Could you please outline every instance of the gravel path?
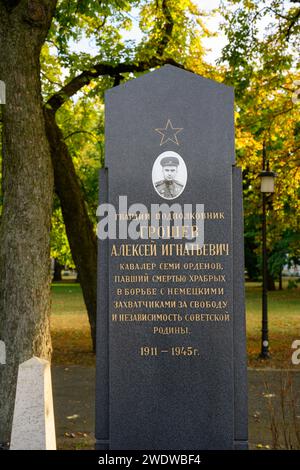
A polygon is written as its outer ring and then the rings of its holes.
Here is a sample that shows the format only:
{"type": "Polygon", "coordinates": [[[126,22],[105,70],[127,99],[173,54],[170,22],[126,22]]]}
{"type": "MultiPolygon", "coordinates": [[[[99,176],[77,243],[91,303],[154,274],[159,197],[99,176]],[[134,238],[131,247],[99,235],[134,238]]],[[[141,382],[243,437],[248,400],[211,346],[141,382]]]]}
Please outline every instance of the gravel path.
{"type": "MultiPolygon", "coordinates": [[[[283,434],[283,429],[290,430],[290,437],[286,438],[295,442],[295,431],[294,422],[297,422],[300,432],[300,370],[286,371],[248,369],[249,391],[249,439],[250,449],[272,448],[272,434],[270,429],[272,418],[279,434],[279,442],[282,448],[287,448],[283,434]],[[292,407],[287,404],[286,409],[285,427],[283,424],[281,408],[282,398],[282,389],[287,380],[291,380],[293,385],[294,397],[297,393],[298,405],[294,406],[295,414],[291,411],[292,407]],[[270,413],[270,405],[275,411],[270,413]]],[[[55,412],[56,420],[56,428],[58,448],[63,449],[93,449],[94,441],[94,414],[95,392],[95,369],[91,367],[71,366],[53,366],[52,373],[55,412]]],[[[286,393],[285,403],[289,400],[289,394],[286,393]]]]}

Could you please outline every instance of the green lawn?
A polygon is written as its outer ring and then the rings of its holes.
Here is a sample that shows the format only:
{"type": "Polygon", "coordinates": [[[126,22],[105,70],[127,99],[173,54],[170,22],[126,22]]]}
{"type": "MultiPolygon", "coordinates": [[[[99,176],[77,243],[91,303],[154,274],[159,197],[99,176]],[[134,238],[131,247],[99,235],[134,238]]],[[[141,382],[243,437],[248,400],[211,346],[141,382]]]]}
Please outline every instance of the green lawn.
{"type": "MultiPolygon", "coordinates": [[[[271,360],[262,361],[257,358],[260,350],[261,322],[261,287],[259,283],[246,283],[247,340],[249,365],[253,367],[296,367],[291,364],[292,345],[293,340],[300,339],[300,288],[273,292],[269,292],[269,331],[270,349],[272,356],[271,360]]],[[[54,352],[52,361],[57,364],[81,364],[90,365],[94,364],[94,356],[91,351],[91,344],[88,320],[79,284],[68,282],[52,284],[52,307],[51,326],[54,352]]]]}
{"type": "Polygon", "coordinates": [[[90,336],[89,324],[81,289],[79,283],[56,283],[52,284],[52,303],[51,330],[53,346],[53,363],[58,364],[73,364],[92,365],[95,363],[90,336]]]}
{"type": "Polygon", "coordinates": [[[272,357],[270,361],[262,361],[257,359],[260,349],[261,327],[261,285],[258,283],[246,283],[246,307],[247,329],[247,344],[249,364],[254,367],[259,367],[263,366],[272,367],[293,367],[291,360],[292,351],[291,346],[292,342],[296,339],[300,339],[300,288],[294,289],[285,289],[281,291],[268,292],[269,341],[270,343],[270,350],[272,357]]]}

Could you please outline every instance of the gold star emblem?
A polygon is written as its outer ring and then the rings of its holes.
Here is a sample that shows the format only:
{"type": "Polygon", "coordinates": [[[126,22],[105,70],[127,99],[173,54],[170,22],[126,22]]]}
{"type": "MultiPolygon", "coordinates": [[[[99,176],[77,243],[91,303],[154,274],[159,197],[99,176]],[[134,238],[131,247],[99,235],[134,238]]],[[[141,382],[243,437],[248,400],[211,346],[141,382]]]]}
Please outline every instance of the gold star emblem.
{"type": "Polygon", "coordinates": [[[174,128],[170,119],[169,120],[168,118],[167,123],[165,128],[156,128],[155,131],[162,135],[160,145],[161,146],[169,141],[173,142],[177,145],[179,145],[177,134],[183,130],[183,128],[174,128]]]}

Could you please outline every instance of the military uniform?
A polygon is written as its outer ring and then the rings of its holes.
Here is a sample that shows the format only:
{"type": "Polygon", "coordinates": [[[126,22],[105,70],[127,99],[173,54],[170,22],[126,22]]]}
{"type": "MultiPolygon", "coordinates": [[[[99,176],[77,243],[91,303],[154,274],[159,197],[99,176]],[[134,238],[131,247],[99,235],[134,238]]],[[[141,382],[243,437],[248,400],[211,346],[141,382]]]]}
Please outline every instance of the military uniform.
{"type": "MultiPolygon", "coordinates": [[[[166,199],[172,199],[176,197],[181,193],[184,186],[178,181],[174,179],[170,179],[164,175],[165,179],[155,183],[155,187],[157,191],[160,195],[166,199]]],[[[161,159],[160,163],[163,169],[166,167],[172,167],[176,168],[176,172],[179,165],[179,160],[175,155],[174,157],[174,152],[165,152],[166,156],[161,159]]],[[[172,178],[176,175],[174,174],[172,178]]]]}
{"type": "Polygon", "coordinates": [[[176,180],[170,181],[164,180],[158,181],[160,182],[155,183],[155,186],[160,195],[167,199],[171,199],[176,197],[182,191],[183,185],[177,181],[176,180]]]}

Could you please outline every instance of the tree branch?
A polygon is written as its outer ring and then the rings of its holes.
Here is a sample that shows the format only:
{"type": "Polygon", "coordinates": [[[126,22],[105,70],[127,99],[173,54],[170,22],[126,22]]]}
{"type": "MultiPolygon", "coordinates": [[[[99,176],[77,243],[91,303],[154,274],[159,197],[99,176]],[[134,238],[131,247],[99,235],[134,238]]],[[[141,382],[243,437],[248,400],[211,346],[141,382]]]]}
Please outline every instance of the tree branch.
{"type": "Polygon", "coordinates": [[[171,38],[174,25],[174,22],[170,11],[168,5],[168,0],[162,0],[162,11],[165,18],[165,23],[163,29],[163,35],[159,45],[158,44],[157,51],[158,56],[162,56],[164,51],[168,44],[171,38]]]}
{"type": "MultiPolygon", "coordinates": [[[[300,18],[300,8],[296,9],[293,14],[290,14],[284,15],[280,13],[275,9],[271,7],[268,7],[267,10],[271,11],[276,16],[277,16],[285,21],[285,25],[284,23],[282,29],[283,33],[283,37],[288,41],[289,41],[292,31],[292,30],[297,23],[300,18]]],[[[299,0],[290,0],[291,2],[296,3],[300,3],[299,0]]]]}
{"type": "Polygon", "coordinates": [[[286,39],[289,40],[293,27],[294,27],[300,18],[300,7],[297,12],[296,10],[295,16],[294,14],[290,19],[290,24],[288,26],[287,30],[285,34],[286,39]]]}
{"type": "Polygon", "coordinates": [[[161,57],[171,37],[174,25],[174,22],[168,6],[168,0],[162,0],[162,9],[165,19],[165,24],[163,30],[163,36],[160,43],[157,48],[157,53],[159,57],[150,59],[149,61],[136,63],[122,63],[115,66],[108,64],[97,64],[89,70],[84,71],[73,79],[58,92],[53,95],[46,103],[46,107],[51,108],[55,112],[62,106],[64,102],[79,91],[84,86],[90,83],[92,79],[102,76],[108,75],[114,78],[114,86],[118,86],[121,81],[121,73],[140,72],[149,70],[150,68],[165,64],[170,64],[182,68],[182,65],[169,58],[162,61],[161,57]]]}
{"type": "Polygon", "coordinates": [[[91,132],[84,130],[78,130],[74,131],[64,137],[64,140],[66,140],[77,134],[83,134],[81,133],[87,134],[91,136],[96,140],[97,140],[97,136],[95,135],[91,132]]]}
{"type": "Polygon", "coordinates": [[[277,117],[281,115],[286,114],[293,110],[293,105],[292,107],[284,108],[279,111],[275,112],[272,114],[266,117],[261,117],[252,121],[249,122],[243,126],[242,126],[245,131],[258,123],[263,123],[264,121],[268,123],[269,125],[267,128],[271,129],[270,128],[277,117]]]}
{"type": "Polygon", "coordinates": [[[117,65],[103,64],[96,64],[91,69],[84,71],[74,78],[59,91],[53,95],[49,99],[46,103],[45,107],[49,109],[51,108],[54,113],[71,97],[79,91],[84,86],[90,83],[92,80],[101,76],[110,76],[118,79],[121,73],[140,72],[146,71],[154,67],[165,64],[170,64],[182,68],[184,67],[171,59],[168,59],[163,61],[157,58],[153,58],[152,60],[146,62],[132,63],[121,63],[117,65]]]}

